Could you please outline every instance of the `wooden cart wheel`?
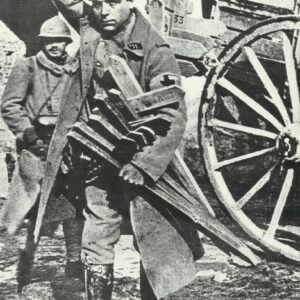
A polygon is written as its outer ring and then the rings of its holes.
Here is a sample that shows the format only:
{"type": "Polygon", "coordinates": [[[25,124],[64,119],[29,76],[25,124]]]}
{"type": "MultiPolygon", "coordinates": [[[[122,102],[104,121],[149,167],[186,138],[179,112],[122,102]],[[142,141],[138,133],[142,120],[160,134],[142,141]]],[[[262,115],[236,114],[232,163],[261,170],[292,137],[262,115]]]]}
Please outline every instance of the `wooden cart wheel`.
{"type": "Polygon", "coordinates": [[[300,152],[300,106],[297,59],[297,38],[300,27],[300,16],[283,16],[264,21],[251,28],[229,44],[219,56],[219,65],[210,71],[202,97],[202,104],[199,114],[199,141],[201,152],[204,158],[207,174],[218,198],[232,217],[249,236],[251,240],[274,253],[296,261],[300,261],[300,201],[297,191],[299,184],[299,163],[286,161],[300,152]]]}

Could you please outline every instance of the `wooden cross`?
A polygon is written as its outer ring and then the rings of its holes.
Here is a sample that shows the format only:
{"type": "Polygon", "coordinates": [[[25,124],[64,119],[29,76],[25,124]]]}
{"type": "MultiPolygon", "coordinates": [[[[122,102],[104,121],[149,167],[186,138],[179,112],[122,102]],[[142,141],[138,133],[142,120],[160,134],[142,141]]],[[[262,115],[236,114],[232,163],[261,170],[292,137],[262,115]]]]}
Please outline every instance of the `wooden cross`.
{"type": "MultiPolygon", "coordinates": [[[[223,225],[218,220],[214,218],[212,210],[208,202],[177,150],[175,156],[170,166],[172,173],[176,173],[176,179],[167,172],[165,172],[154,186],[145,184],[144,188],[176,208],[183,213],[192,219],[203,232],[214,239],[218,239],[225,248],[256,265],[260,261],[244,244],[240,239],[235,236],[223,225]]],[[[109,63],[108,70],[119,91],[110,91],[110,95],[114,94],[114,103],[119,102],[118,109],[121,114],[131,113],[131,117],[137,121],[139,117],[139,113],[143,112],[141,106],[152,99],[157,99],[147,108],[150,112],[157,103],[163,103],[160,105],[166,105],[172,98],[175,104],[183,96],[183,92],[179,87],[173,86],[164,88],[158,91],[152,91],[148,93],[143,93],[141,88],[131,71],[124,60],[117,56],[111,56],[109,63]],[[137,112],[135,109],[135,104],[138,108],[137,112]]],[[[99,139],[99,132],[93,132],[93,129],[84,130],[83,125],[76,125],[69,136],[86,147],[113,166],[119,169],[122,165],[114,155],[115,146],[106,141],[102,142],[103,136],[99,139]]],[[[103,120],[99,117],[97,121],[101,128],[106,128],[105,124],[102,124],[103,120]]],[[[115,140],[122,140],[122,134],[120,133],[115,134],[115,140]]],[[[115,110],[110,102],[104,103],[113,111],[115,110]]],[[[139,209],[143,210],[141,203],[139,209]]],[[[113,116],[119,115],[114,112],[113,116]]],[[[126,127],[130,125],[127,122],[126,127]]],[[[136,228],[137,231],[141,229],[136,228]]]]}

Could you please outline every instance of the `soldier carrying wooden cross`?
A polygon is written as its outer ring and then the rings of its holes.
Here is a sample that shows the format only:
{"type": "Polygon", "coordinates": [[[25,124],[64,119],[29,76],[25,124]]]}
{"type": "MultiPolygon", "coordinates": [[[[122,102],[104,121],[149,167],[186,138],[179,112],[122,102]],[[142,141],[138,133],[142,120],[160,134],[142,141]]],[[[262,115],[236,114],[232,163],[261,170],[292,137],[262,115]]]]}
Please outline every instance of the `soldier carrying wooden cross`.
{"type": "MultiPolygon", "coordinates": [[[[156,32],[138,10],[133,7],[132,1],[125,0],[101,1],[94,0],[91,7],[86,7],[89,11],[88,15],[80,19],[81,50],[81,98],[71,92],[61,112],[48,153],[48,170],[52,171],[45,176],[42,191],[42,197],[51,176],[55,176],[62,157],[62,151],[66,142],[66,134],[69,128],[68,124],[72,125],[78,118],[88,120],[89,114],[95,107],[94,95],[105,97],[106,84],[104,74],[107,67],[109,57],[113,54],[123,57],[139,82],[145,92],[163,87],[170,82],[180,85],[180,73],[174,56],[169,46],[156,32]]],[[[166,169],[181,141],[185,129],[186,115],[183,98],[178,109],[163,108],[158,114],[163,116],[171,122],[171,127],[165,136],[159,136],[152,132],[153,138],[149,138],[149,146],[146,138],[143,151],[137,153],[132,160],[123,166],[119,174],[104,165],[100,167],[96,178],[87,178],[84,187],[86,199],[85,222],[82,243],[82,258],[86,268],[86,291],[89,299],[111,299],[113,276],[114,246],[119,239],[122,214],[127,212],[128,202],[137,197],[146,199],[151,202],[150,195],[146,193],[136,195],[126,182],[136,185],[143,185],[146,180],[155,183],[166,169]]],[[[176,223],[176,227],[167,221],[172,215],[165,217],[168,212],[162,204],[158,203],[162,210],[151,206],[151,210],[155,210],[156,221],[162,224],[161,229],[156,231],[157,249],[164,249],[166,255],[171,255],[170,245],[178,247],[177,252],[184,248],[184,252],[198,260],[203,254],[203,249],[197,235],[196,230],[192,228],[189,220],[181,214],[176,223]],[[185,242],[181,235],[187,236],[189,241],[185,242]],[[169,245],[165,243],[168,236],[169,245]]],[[[143,299],[156,299],[151,287],[147,282],[146,277],[142,268],[141,273],[141,293],[143,299]]],[[[153,262],[158,271],[162,260],[153,252],[153,262]]],[[[174,273],[185,273],[191,270],[173,269],[174,273]]],[[[162,282],[170,280],[161,276],[162,282]]],[[[174,283],[181,286],[181,282],[174,283]]]]}

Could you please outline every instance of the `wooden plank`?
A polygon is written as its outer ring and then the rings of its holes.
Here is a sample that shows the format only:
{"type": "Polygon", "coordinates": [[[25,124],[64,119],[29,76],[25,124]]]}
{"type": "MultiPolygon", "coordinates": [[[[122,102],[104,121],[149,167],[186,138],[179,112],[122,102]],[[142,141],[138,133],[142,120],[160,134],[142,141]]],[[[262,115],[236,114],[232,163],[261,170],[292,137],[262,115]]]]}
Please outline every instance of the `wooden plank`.
{"type": "Polygon", "coordinates": [[[241,34],[241,32],[233,29],[232,30],[228,29],[221,35],[221,38],[224,43],[223,45],[226,45],[241,34]]]}
{"type": "Polygon", "coordinates": [[[130,122],[129,123],[132,130],[138,130],[140,126],[145,126],[152,130],[157,135],[165,135],[168,131],[170,129],[171,123],[172,122],[167,119],[160,116],[151,116],[149,117],[140,119],[136,121],[130,122]]]}
{"type": "Polygon", "coordinates": [[[265,18],[257,15],[253,15],[250,17],[246,14],[240,11],[230,10],[223,10],[220,6],[220,18],[219,20],[225,24],[228,28],[232,30],[233,29],[241,32],[246,30],[264,19],[265,18]]]}
{"type": "Polygon", "coordinates": [[[107,162],[108,162],[113,166],[117,168],[120,168],[121,166],[118,161],[111,156],[111,154],[102,149],[92,142],[87,138],[82,135],[81,134],[74,131],[72,131],[68,133],[68,137],[79,143],[83,146],[90,150],[93,153],[97,155],[102,159],[103,159],[107,162]]]}
{"type": "Polygon", "coordinates": [[[199,42],[171,37],[167,37],[166,40],[171,46],[173,49],[175,54],[180,56],[189,58],[194,59],[199,59],[203,54],[207,52],[207,49],[199,42]]]}
{"type": "Polygon", "coordinates": [[[212,208],[203,192],[200,188],[194,177],[185,163],[178,151],[176,151],[175,156],[175,157],[172,162],[172,164],[176,167],[172,169],[174,170],[178,170],[179,171],[175,173],[179,179],[186,188],[198,201],[198,202],[203,203],[209,213],[213,216],[215,216],[215,214],[212,208]]]}
{"type": "Polygon", "coordinates": [[[184,30],[178,29],[173,29],[170,36],[181,39],[194,41],[199,42],[208,50],[212,49],[215,45],[215,44],[212,38],[209,37],[184,30]]]}
{"type": "Polygon", "coordinates": [[[165,32],[165,5],[163,1],[159,0],[151,0],[147,2],[146,10],[149,16],[149,18],[152,24],[161,35],[163,36],[165,32]]]}
{"type": "MultiPolygon", "coordinates": [[[[251,48],[254,50],[257,55],[263,58],[267,58],[278,61],[282,62],[284,59],[284,57],[282,49],[282,43],[280,42],[275,34],[274,34],[267,36],[270,38],[262,38],[262,37],[256,41],[252,44],[251,43],[251,48]]],[[[230,42],[235,38],[241,34],[241,32],[236,30],[227,30],[220,38],[224,41],[224,45],[226,45],[230,42]]]]}
{"type": "Polygon", "coordinates": [[[287,9],[291,11],[293,11],[295,7],[296,1],[294,0],[258,0],[247,0],[245,1],[256,3],[256,4],[272,6],[276,8],[282,8],[287,9]]]}
{"type": "Polygon", "coordinates": [[[254,15],[258,15],[264,18],[270,17],[274,17],[280,15],[284,15],[291,14],[295,13],[295,0],[289,0],[285,1],[275,0],[275,2],[272,0],[266,0],[265,4],[263,0],[248,0],[244,1],[236,0],[218,0],[219,8],[221,11],[224,10],[234,13],[234,11],[238,12],[239,11],[245,14],[250,18],[254,15]],[[276,2],[280,2],[279,6],[276,2]]]}
{"type": "Polygon", "coordinates": [[[151,114],[155,114],[159,113],[159,110],[166,108],[171,108],[176,109],[178,108],[180,103],[175,99],[168,99],[170,100],[165,100],[151,106],[138,112],[138,115],[141,117],[146,116],[151,114]]]}
{"type": "Polygon", "coordinates": [[[98,130],[101,132],[107,132],[109,136],[113,138],[114,141],[119,140],[122,138],[122,134],[113,126],[108,122],[100,116],[95,114],[90,114],[89,117],[89,121],[90,121],[92,126],[91,127],[95,129],[97,132],[98,130]]]}
{"type": "Polygon", "coordinates": [[[253,43],[251,46],[257,55],[279,61],[283,61],[284,57],[282,49],[282,43],[279,42],[275,40],[260,38],[260,39],[253,43]]]}
{"type": "Polygon", "coordinates": [[[222,21],[209,19],[203,19],[197,18],[190,16],[186,16],[186,20],[185,31],[189,32],[193,34],[202,36],[211,37],[211,36],[216,37],[220,36],[226,31],[226,27],[224,23],[222,21]]]}
{"type": "Polygon", "coordinates": [[[166,105],[171,101],[179,103],[183,100],[185,93],[181,87],[175,85],[173,86],[169,86],[158,89],[133,97],[129,98],[126,100],[135,111],[140,114],[145,115],[147,111],[151,112],[154,108],[154,111],[158,107],[166,105]]]}
{"type": "MultiPolygon", "coordinates": [[[[168,203],[179,210],[179,211],[184,212],[185,216],[191,213],[190,218],[193,219],[193,217],[194,213],[192,213],[194,205],[185,197],[180,193],[182,189],[181,187],[181,190],[177,190],[169,184],[168,183],[167,181],[162,178],[159,181],[156,185],[155,189],[157,189],[163,191],[169,196],[168,199],[168,203]],[[178,201],[175,205],[174,201],[178,201]]],[[[172,184],[172,180],[168,182],[172,184]]],[[[161,198],[162,201],[164,201],[164,198],[161,198]]]]}
{"type": "Polygon", "coordinates": [[[172,0],[162,0],[164,4],[166,9],[171,12],[174,13],[174,1],[172,0]]]}
{"type": "Polygon", "coordinates": [[[197,68],[193,62],[177,58],[177,62],[179,66],[182,76],[188,77],[195,76],[199,73],[199,69],[197,68]]]}
{"type": "MultiPolygon", "coordinates": [[[[98,114],[104,118],[106,117],[111,123],[115,124],[116,128],[122,133],[124,134],[128,132],[129,130],[128,125],[127,127],[127,122],[124,117],[117,108],[110,100],[106,99],[98,99],[99,105],[100,110],[96,113],[98,114]]],[[[114,94],[110,94],[108,90],[108,96],[109,94],[112,99],[114,96],[114,94]]]]}
{"type": "Polygon", "coordinates": [[[185,29],[186,23],[187,8],[189,0],[173,0],[173,8],[172,6],[174,13],[173,18],[173,22],[172,29],[177,28],[181,29],[185,29]]]}
{"type": "Polygon", "coordinates": [[[137,114],[136,113],[132,107],[128,105],[128,103],[121,91],[119,91],[115,89],[110,89],[108,92],[110,101],[113,103],[116,108],[120,111],[121,115],[123,115],[125,120],[129,121],[134,120],[137,118],[137,114]]]}
{"type": "Polygon", "coordinates": [[[179,195],[179,197],[183,197],[191,204],[191,208],[195,206],[197,207],[198,206],[198,202],[197,201],[192,195],[188,193],[186,189],[185,189],[174,179],[166,172],[162,177],[161,180],[162,181],[166,183],[170,189],[176,191],[179,195]]]}
{"type": "MultiPolygon", "coordinates": [[[[230,251],[235,254],[242,257],[246,260],[255,265],[259,263],[260,259],[255,255],[252,252],[246,245],[214,217],[207,213],[206,209],[201,202],[196,206],[190,206],[190,210],[187,215],[194,220],[195,223],[200,227],[199,229],[209,236],[213,240],[217,239],[225,244],[229,246],[230,251]]],[[[168,203],[175,207],[184,213],[188,211],[186,202],[183,211],[179,208],[181,205],[178,200],[178,193],[176,196],[176,192],[172,197],[167,193],[165,193],[166,189],[171,193],[172,193],[161,180],[157,185],[156,189],[152,188],[152,192],[158,192],[163,198],[161,199],[167,199],[168,203]]]]}
{"type": "Polygon", "coordinates": [[[107,68],[114,80],[117,86],[119,87],[123,94],[125,98],[129,98],[133,95],[143,94],[143,91],[133,73],[127,64],[125,66],[124,61],[121,57],[114,55],[112,55],[109,59],[107,68]],[[132,84],[127,84],[130,82],[132,84]]]}
{"type": "Polygon", "coordinates": [[[78,122],[76,123],[75,123],[72,130],[76,131],[75,132],[80,134],[91,141],[93,143],[99,147],[101,148],[102,147],[105,151],[112,152],[113,152],[115,148],[116,147],[112,144],[97,132],[87,125],[86,123],[82,122],[78,122]]]}

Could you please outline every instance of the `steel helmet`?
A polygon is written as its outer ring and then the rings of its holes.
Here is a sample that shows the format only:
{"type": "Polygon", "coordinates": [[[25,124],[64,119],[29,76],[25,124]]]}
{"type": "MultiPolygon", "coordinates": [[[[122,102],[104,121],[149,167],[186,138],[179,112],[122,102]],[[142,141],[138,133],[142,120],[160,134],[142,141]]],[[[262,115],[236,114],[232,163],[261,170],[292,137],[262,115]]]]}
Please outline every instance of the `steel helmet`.
{"type": "Polygon", "coordinates": [[[72,42],[72,40],[70,30],[66,23],[57,16],[54,16],[43,23],[40,29],[40,32],[39,37],[43,37],[48,38],[46,37],[55,38],[65,38],[71,42],[72,42]]]}

